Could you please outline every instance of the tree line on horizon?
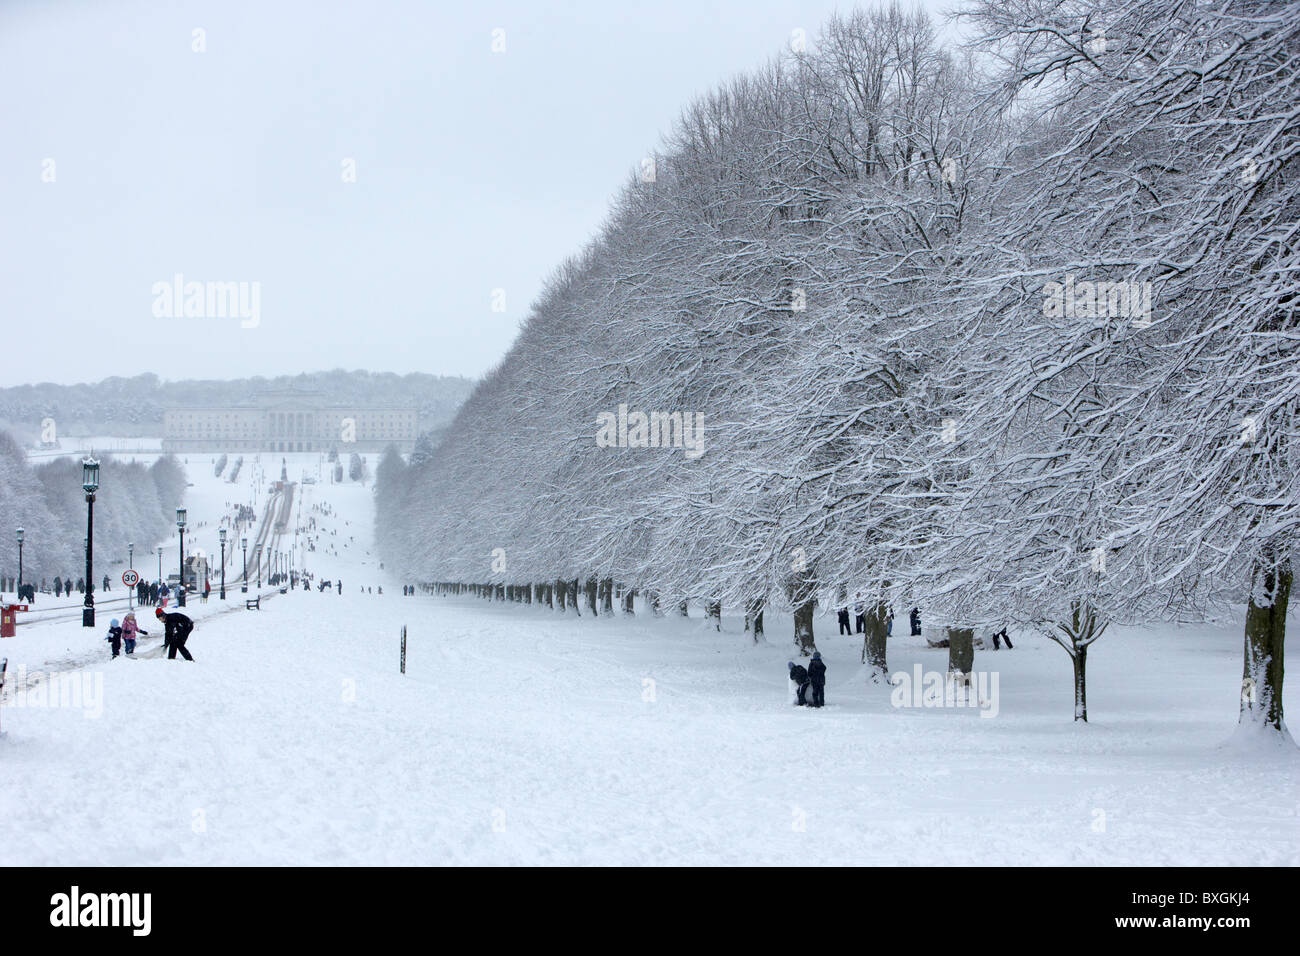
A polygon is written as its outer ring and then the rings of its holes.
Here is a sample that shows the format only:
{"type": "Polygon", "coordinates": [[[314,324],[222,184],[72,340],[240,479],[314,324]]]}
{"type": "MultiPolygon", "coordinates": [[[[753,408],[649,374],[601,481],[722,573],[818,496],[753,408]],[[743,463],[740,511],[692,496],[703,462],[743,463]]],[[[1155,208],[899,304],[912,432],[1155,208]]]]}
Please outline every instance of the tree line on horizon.
{"type": "Polygon", "coordinates": [[[318,391],[343,404],[399,405],[418,409],[422,429],[435,429],[448,421],[475,384],[466,378],[419,373],[401,374],[337,369],[332,371],[227,380],[187,380],[163,381],[151,372],[131,377],[110,377],[96,383],[65,385],[46,383],[0,388],[0,427],[6,427],[23,441],[31,444],[43,438],[42,421],[52,419],[56,434],[111,434],[119,437],[160,436],[166,409],[182,407],[216,407],[241,405],[261,391],[300,389],[318,391]]]}

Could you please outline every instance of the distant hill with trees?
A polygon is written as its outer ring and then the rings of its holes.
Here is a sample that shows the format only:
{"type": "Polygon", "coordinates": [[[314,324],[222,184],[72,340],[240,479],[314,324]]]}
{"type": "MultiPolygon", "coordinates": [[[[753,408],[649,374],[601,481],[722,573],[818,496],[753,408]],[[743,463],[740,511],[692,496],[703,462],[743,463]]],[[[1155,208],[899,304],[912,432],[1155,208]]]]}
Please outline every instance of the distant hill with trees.
{"type": "Polygon", "coordinates": [[[0,388],[0,427],[12,431],[24,444],[40,440],[42,419],[54,419],[59,435],[161,436],[164,409],[178,407],[207,407],[237,404],[260,392],[285,389],[316,389],[342,403],[365,405],[399,405],[418,409],[422,431],[445,426],[476,384],[468,378],[414,373],[405,375],[338,370],[297,375],[221,380],[162,381],[153,373],[127,378],[113,376],[96,383],[65,385],[46,383],[0,388]]]}

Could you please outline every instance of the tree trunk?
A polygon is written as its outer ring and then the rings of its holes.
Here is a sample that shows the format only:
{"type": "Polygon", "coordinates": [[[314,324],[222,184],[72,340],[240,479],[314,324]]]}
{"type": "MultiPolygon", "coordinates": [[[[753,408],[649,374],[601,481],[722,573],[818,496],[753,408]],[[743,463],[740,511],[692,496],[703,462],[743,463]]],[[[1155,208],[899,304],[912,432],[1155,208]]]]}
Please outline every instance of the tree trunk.
{"type": "Polygon", "coordinates": [[[596,577],[588,577],[585,588],[586,603],[593,617],[597,615],[597,593],[598,585],[596,577]]]}
{"type": "Polygon", "coordinates": [[[712,619],[716,631],[720,631],[721,607],[721,601],[711,601],[706,603],[706,619],[712,619]]]}
{"type": "Polygon", "coordinates": [[[634,599],[637,592],[632,588],[626,588],[623,593],[623,614],[626,616],[632,616],[635,614],[634,607],[634,599]]]}
{"type": "Polygon", "coordinates": [[[660,602],[660,596],[658,590],[649,590],[647,594],[648,601],[651,611],[653,617],[662,617],[663,613],[660,602]]]}
{"type": "Polygon", "coordinates": [[[874,682],[888,680],[887,657],[887,629],[888,607],[883,603],[877,603],[868,607],[864,619],[864,640],[862,654],[862,663],[870,665],[870,679],[874,682]]]}
{"type": "Polygon", "coordinates": [[[564,582],[558,579],[554,587],[558,610],[562,612],[566,609],[566,590],[564,582]]]}
{"type": "Polygon", "coordinates": [[[1086,685],[1086,665],[1088,646],[1077,647],[1072,657],[1074,674],[1074,695],[1075,699],[1074,712],[1074,720],[1087,722],[1086,685]]]}
{"type": "Polygon", "coordinates": [[[815,598],[810,594],[794,607],[794,642],[799,647],[800,655],[809,656],[816,650],[814,636],[813,619],[815,607],[815,598]]]}
{"type": "Polygon", "coordinates": [[[611,578],[606,578],[600,583],[603,591],[602,613],[607,616],[613,616],[613,601],[614,583],[611,578]]]}
{"type": "Polygon", "coordinates": [[[763,639],[763,602],[761,598],[747,600],[745,616],[745,631],[751,633],[754,643],[761,643],[763,639]]]}
{"type": "Polygon", "coordinates": [[[959,673],[968,680],[973,667],[974,648],[973,644],[974,632],[972,628],[957,628],[949,627],[947,631],[949,642],[949,673],[959,673]]]}
{"type": "Polygon", "coordinates": [[[1253,568],[1250,596],[1246,616],[1244,638],[1244,661],[1239,724],[1252,724],[1280,732],[1284,729],[1283,714],[1284,642],[1286,617],[1293,574],[1289,559],[1271,561],[1271,554],[1253,568]]]}

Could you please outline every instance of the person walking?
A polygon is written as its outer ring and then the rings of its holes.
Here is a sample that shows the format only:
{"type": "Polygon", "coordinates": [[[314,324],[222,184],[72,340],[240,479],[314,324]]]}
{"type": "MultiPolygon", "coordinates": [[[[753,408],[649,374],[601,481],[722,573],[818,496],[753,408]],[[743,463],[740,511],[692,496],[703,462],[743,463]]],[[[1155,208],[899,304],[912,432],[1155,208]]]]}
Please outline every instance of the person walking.
{"type": "Polygon", "coordinates": [[[865,632],[865,620],[866,606],[862,599],[861,592],[858,592],[855,599],[854,609],[855,613],[855,631],[860,634],[865,632]]]}
{"type": "Polygon", "coordinates": [[[911,636],[921,636],[921,618],[918,606],[914,607],[910,613],[911,636]]]}
{"type": "Polygon", "coordinates": [[[842,635],[846,634],[850,635],[853,633],[850,625],[849,610],[847,606],[838,609],[838,615],[839,633],[842,635]]]}

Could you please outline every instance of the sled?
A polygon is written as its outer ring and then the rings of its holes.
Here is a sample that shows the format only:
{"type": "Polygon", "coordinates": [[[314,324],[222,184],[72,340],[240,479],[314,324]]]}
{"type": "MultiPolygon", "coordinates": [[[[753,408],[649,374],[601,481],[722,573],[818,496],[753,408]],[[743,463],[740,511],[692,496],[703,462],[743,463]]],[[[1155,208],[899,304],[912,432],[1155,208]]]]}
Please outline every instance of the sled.
{"type": "MultiPolygon", "coordinates": [[[[928,646],[932,648],[949,648],[950,642],[947,636],[946,628],[923,626],[923,636],[928,646]]],[[[986,647],[985,635],[974,635],[972,644],[974,648],[982,649],[986,647]]]]}

